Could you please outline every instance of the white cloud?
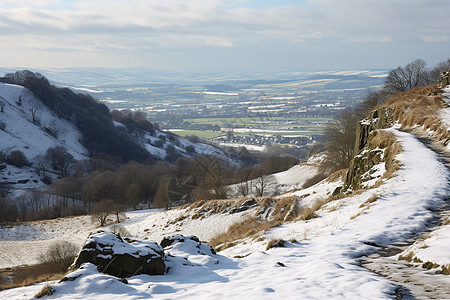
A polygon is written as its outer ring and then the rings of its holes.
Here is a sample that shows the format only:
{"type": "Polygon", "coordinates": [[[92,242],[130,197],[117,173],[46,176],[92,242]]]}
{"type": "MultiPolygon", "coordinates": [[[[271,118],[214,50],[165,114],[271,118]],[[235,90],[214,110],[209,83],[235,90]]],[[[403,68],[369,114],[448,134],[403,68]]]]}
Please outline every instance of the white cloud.
{"type": "Polygon", "coordinates": [[[4,45],[3,53],[19,47],[40,51],[47,49],[66,51],[73,48],[80,56],[101,50],[107,58],[110,51],[138,51],[149,49],[162,53],[167,50],[189,54],[189,49],[197,48],[199,52],[212,51],[219,48],[233,49],[233,56],[246,55],[263,48],[271,48],[272,58],[286,53],[286,48],[295,48],[290,52],[308,54],[332,52],[337,48],[348,47],[343,53],[359,50],[351,44],[372,44],[396,52],[398,44],[449,42],[447,27],[450,1],[444,0],[339,0],[317,0],[301,1],[296,5],[275,5],[258,7],[255,0],[251,4],[240,1],[212,0],[90,0],[58,1],[54,0],[18,1],[3,0],[6,5],[0,9],[0,39],[10,39],[15,35],[14,44],[4,45]]]}

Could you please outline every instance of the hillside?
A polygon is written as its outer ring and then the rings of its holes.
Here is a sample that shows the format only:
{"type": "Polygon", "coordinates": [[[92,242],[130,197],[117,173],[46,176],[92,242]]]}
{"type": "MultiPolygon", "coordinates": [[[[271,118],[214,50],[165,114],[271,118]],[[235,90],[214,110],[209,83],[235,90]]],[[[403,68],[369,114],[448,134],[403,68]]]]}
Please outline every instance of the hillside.
{"type": "MultiPolygon", "coordinates": [[[[26,71],[22,71],[6,75],[2,80],[13,83],[0,83],[0,102],[1,106],[0,119],[0,172],[3,186],[6,184],[11,185],[14,191],[43,187],[49,182],[44,179],[44,173],[36,174],[36,169],[40,168],[40,159],[45,156],[48,148],[63,147],[75,162],[109,155],[125,161],[132,160],[154,163],[158,161],[172,163],[179,157],[195,157],[201,155],[214,156],[227,163],[239,165],[241,160],[214,146],[193,142],[153,128],[152,124],[144,119],[143,124],[148,127],[139,128],[131,121],[125,118],[128,123],[123,123],[113,120],[108,109],[88,96],[74,93],[67,89],[60,89],[50,85],[44,76],[26,71]],[[8,162],[8,155],[18,150],[24,154],[27,163],[18,166],[8,162]],[[28,86],[33,92],[26,88],[20,85],[28,86]]],[[[46,167],[45,174],[54,178],[58,177],[57,170],[46,167]]]]}
{"type": "MultiPolygon", "coordinates": [[[[100,229],[106,231],[114,231],[133,238],[124,245],[115,245],[111,238],[105,242],[110,249],[133,246],[139,249],[155,249],[163,256],[167,268],[164,275],[137,275],[122,279],[98,271],[91,262],[66,275],[64,280],[50,282],[52,297],[60,299],[87,298],[94,299],[117,298],[131,299],[148,297],[178,299],[194,298],[215,299],[231,298],[268,299],[290,298],[307,299],[361,299],[430,298],[445,299],[450,292],[449,219],[448,213],[449,169],[441,160],[450,157],[448,146],[450,86],[438,93],[435,86],[412,90],[392,98],[359,124],[357,152],[349,171],[336,173],[307,188],[302,188],[308,177],[299,176],[299,170],[310,171],[311,162],[272,176],[286,184],[287,191],[272,197],[251,197],[223,200],[201,201],[172,210],[129,212],[127,220],[118,225],[110,225],[100,229]],[[195,235],[216,248],[217,254],[206,251],[205,245],[196,243],[193,239],[180,236],[195,235]],[[421,142],[424,136],[443,152],[438,154],[421,142]],[[172,235],[175,243],[157,245],[165,235],[172,235]]],[[[9,261],[3,267],[14,266],[21,262],[33,263],[33,259],[45,250],[45,243],[55,239],[76,239],[84,234],[86,238],[95,225],[85,223],[80,231],[80,222],[86,222],[79,218],[59,219],[57,225],[46,222],[35,222],[22,227],[2,228],[0,232],[4,240],[0,244],[2,261],[9,261]],[[21,252],[15,260],[14,245],[24,239],[21,252]],[[68,232],[78,231],[75,238],[57,229],[64,225],[68,232]]],[[[1,291],[0,298],[30,298],[43,288],[44,283],[28,287],[1,291]]],[[[90,237],[87,243],[106,236],[101,233],[90,237]]],[[[77,246],[85,242],[77,240],[77,246]]]]}

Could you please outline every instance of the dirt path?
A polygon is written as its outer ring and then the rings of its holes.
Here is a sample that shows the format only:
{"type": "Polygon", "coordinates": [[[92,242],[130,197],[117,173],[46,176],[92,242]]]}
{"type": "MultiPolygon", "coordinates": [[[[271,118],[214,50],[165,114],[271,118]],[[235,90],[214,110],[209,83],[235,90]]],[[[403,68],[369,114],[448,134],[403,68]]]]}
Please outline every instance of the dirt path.
{"type": "MultiPolygon", "coordinates": [[[[417,236],[402,243],[397,243],[382,249],[378,252],[371,255],[360,257],[361,266],[390,280],[400,285],[396,293],[397,299],[450,299],[450,276],[435,273],[435,270],[427,270],[421,267],[420,263],[409,263],[403,260],[398,260],[396,255],[402,252],[422,236],[428,234],[437,229],[444,219],[450,216],[450,197],[445,200],[445,204],[433,211],[436,215],[430,222],[428,228],[423,232],[417,233],[417,236]]],[[[443,163],[450,169],[450,153],[443,148],[441,144],[423,136],[417,132],[413,132],[419,139],[424,144],[438,155],[443,163]]]]}

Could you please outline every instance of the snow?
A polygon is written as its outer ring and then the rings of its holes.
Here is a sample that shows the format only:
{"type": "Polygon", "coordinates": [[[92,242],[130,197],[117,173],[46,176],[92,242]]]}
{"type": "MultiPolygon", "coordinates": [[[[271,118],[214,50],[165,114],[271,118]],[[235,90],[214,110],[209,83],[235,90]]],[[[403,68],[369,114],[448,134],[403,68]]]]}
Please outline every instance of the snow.
{"type": "MultiPolygon", "coordinates": [[[[254,252],[242,259],[232,258],[223,252],[218,254],[198,253],[198,249],[188,245],[170,250],[175,257],[170,262],[171,268],[166,275],[158,276],[139,275],[128,279],[128,284],[124,284],[114,277],[99,273],[89,264],[69,275],[74,280],[50,284],[55,290],[54,298],[62,299],[155,298],[186,299],[221,299],[225,298],[272,299],[288,298],[305,299],[379,299],[394,298],[395,284],[359,266],[358,256],[378,251],[376,245],[384,246],[407,239],[424,229],[433,213],[427,209],[443,204],[442,200],[448,193],[448,171],[433,152],[428,149],[410,134],[391,129],[401,143],[403,151],[397,158],[402,166],[396,176],[377,188],[368,190],[360,194],[327,203],[317,212],[318,217],[310,220],[288,223],[273,229],[264,236],[265,241],[272,238],[295,238],[298,242],[288,243],[286,248],[261,249],[265,243],[248,241],[250,245],[241,244],[235,248],[254,248],[254,252]],[[374,195],[378,195],[375,201],[366,202],[374,195]]],[[[122,223],[124,227],[138,237],[149,238],[155,234],[144,230],[162,218],[169,232],[170,222],[186,213],[183,209],[165,212],[144,212],[135,219],[122,223]]],[[[288,194],[299,196],[301,205],[310,205],[324,198],[340,182],[328,183],[324,181],[311,188],[288,194]],[[311,194],[300,198],[300,193],[307,192],[311,194]]],[[[14,289],[0,292],[0,298],[31,298],[43,285],[31,287],[14,289]]],[[[421,250],[434,249],[428,255],[445,258],[448,252],[448,239],[430,238],[429,247],[421,250]]],[[[191,230],[191,235],[214,229],[217,223],[205,221],[213,216],[200,220],[191,230]]],[[[234,214],[237,219],[245,216],[234,214]]],[[[172,230],[178,226],[174,222],[172,230]]],[[[450,276],[447,281],[450,285],[450,276]]]]}
{"type": "Polygon", "coordinates": [[[432,232],[427,236],[423,239],[417,241],[400,254],[398,255],[406,256],[411,253],[413,254],[413,259],[417,258],[424,262],[432,262],[437,264],[441,266],[446,265],[450,265],[450,253],[449,249],[450,241],[450,225],[445,225],[432,232]]]}

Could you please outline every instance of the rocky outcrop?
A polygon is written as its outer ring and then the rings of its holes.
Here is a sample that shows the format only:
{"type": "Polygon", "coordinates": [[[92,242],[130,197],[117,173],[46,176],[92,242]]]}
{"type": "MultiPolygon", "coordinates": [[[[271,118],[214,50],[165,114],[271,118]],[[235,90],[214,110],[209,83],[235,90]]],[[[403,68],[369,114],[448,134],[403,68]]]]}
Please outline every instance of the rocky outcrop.
{"type": "Polygon", "coordinates": [[[113,233],[101,232],[92,235],[88,238],[85,244],[76,258],[74,263],[71,268],[73,269],[78,268],[85,263],[91,263],[97,266],[98,271],[118,277],[123,278],[141,274],[156,275],[162,275],[166,273],[165,255],[161,246],[154,242],[144,242],[124,240],[119,236],[113,233]]]}
{"type": "Polygon", "coordinates": [[[384,107],[373,111],[369,116],[358,123],[357,128],[356,134],[355,153],[359,153],[367,144],[370,132],[376,129],[383,129],[392,126],[393,122],[393,114],[394,110],[388,107],[384,107]]]}
{"type": "Polygon", "coordinates": [[[376,130],[387,128],[393,126],[393,109],[388,107],[384,107],[373,111],[366,119],[359,122],[357,127],[355,147],[354,151],[356,154],[350,165],[346,175],[343,191],[356,190],[362,187],[362,181],[375,179],[371,177],[371,173],[376,171],[373,168],[384,160],[389,157],[384,148],[389,146],[393,143],[384,145],[380,148],[378,144],[371,144],[370,141],[376,136],[380,137],[382,134],[376,130]]]}
{"type": "Polygon", "coordinates": [[[445,87],[450,85],[450,70],[446,71],[448,72],[443,72],[442,76],[441,74],[440,83],[439,81],[440,85],[441,88],[445,88],[445,87]]]}

